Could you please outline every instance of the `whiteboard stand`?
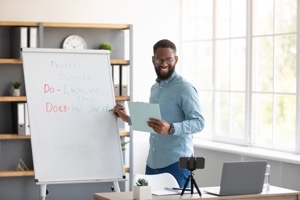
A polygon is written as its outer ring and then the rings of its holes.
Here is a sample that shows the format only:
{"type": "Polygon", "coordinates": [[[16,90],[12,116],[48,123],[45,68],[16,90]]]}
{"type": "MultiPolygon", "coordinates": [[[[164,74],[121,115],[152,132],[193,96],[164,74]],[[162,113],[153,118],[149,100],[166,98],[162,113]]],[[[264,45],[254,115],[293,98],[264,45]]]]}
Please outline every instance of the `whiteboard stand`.
{"type": "Polygon", "coordinates": [[[43,184],[41,185],[40,186],[40,192],[41,198],[42,200],[46,200],[46,196],[47,188],[46,190],[47,184],[43,184]]]}
{"type": "MultiPolygon", "coordinates": [[[[41,184],[40,187],[40,192],[41,200],[46,200],[47,190],[47,184],[41,184]]],[[[114,191],[116,192],[120,192],[120,189],[118,181],[113,181],[114,191]]]]}
{"type": "Polygon", "coordinates": [[[119,181],[114,181],[113,184],[114,184],[114,188],[115,192],[120,192],[120,188],[118,182],[119,181]]]}

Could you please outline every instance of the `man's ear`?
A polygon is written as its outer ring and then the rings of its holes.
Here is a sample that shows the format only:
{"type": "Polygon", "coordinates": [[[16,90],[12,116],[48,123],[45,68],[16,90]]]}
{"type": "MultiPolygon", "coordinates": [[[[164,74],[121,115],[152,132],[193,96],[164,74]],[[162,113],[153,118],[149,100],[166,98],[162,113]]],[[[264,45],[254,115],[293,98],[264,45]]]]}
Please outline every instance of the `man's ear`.
{"type": "Polygon", "coordinates": [[[152,62],[154,66],[155,64],[155,58],[156,57],[152,56],[152,62]]]}
{"type": "Polygon", "coordinates": [[[175,56],[175,64],[177,64],[178,60],[178,56],[175,56]]]}

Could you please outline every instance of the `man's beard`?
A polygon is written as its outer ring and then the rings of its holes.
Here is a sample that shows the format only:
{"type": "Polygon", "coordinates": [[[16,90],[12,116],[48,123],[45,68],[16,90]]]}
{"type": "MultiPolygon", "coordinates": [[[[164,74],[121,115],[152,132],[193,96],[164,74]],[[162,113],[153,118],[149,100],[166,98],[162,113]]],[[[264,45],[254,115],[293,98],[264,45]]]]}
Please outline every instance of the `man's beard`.
{"type": "Polygon", "coordinates": [[[159,67],[155,67],[155,69],[158,79],[163,80],[169,79],[171,77],[175,70],[175,66],[171,67],[168,67],[169,69],[168,73],[166,75],[162,75],[160,70],[159,67]]]}

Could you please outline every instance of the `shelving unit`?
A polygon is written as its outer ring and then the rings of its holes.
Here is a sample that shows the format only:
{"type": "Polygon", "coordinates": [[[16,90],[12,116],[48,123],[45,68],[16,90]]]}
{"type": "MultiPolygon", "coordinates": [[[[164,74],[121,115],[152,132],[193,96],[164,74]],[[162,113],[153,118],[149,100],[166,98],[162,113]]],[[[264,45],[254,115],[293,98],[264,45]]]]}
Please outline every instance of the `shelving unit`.
{"type": "MultiPolygon", "coordinates": [[[[0,43],[2,43],[0,49],[0,120],[6,119],[6,121],[2,123],[0,121],[0,146],[7,141],[26,141],[30,140],[30,136],[21,136],[13,132],[13,127],[8,125],[11,120],[8,118],[10,117],[9,108],[12,103],[21,102],[26,102],[25,88],[21,94],[25,96],[16,97],[10,96],[7,88],[10,86],[10,80],[16,79],[24,82],[22,66],[22,60],[11,56],[9,52],[12,38],[10,32],[13,27],[38,27],[38,47],[49,48],[61,48],[61,45],[64,39],[69,35],[75,34],[80,35],[86,40],[88,49],[96,49],[100,43],[105,42],[112,44],[114,48],[111,54],[111,65],[127,65],[129,68],[130,77],[132,77],[132,68],[130,60],[132,59],[132,25],[128,24],[103,24],[81,23],[31,22],[0,22],[0,43]],[[124,30],[129,32],[128,38],[125,38],[124,30]],[[125,47],[125,39],[129,40],[129,46],[125,47]],[[125,59],[125,50],[131,56],[125,59]],[[17,75],[10,73],[10,71],[17,71],[17,75]]],[[[1,164],[6,162],[0,158],[0,178],[2,178],[35,176],[33,170],[20,172],[20,171],[9,170],[7,165],[1,165],[1,164]]],[[[132,159],[130,159],[130,163],[125,163],[124,169],[129,175],[129,180],[132,180],[132,159]]],[[[132,93],[127,96],[116,96],[115,99],[119,102],[129,101],[131,99],[132,93]]],[[[131,133],[131,130],[120,130],[120,137],[130,137],[131,133]]],[[[26,154],[31,154],[31,147],[28,149],[24,149],[26,154]]],[[[132,80],[128,82],[131,92],[132,86],[132,80]]],[[[0,148],[0,154],[1,153],[9,154],[9,152],[1,152],[4,150],[0,148]]],[[[130,150],[132,150],[132,144],[130,144],[130,150]]]]}

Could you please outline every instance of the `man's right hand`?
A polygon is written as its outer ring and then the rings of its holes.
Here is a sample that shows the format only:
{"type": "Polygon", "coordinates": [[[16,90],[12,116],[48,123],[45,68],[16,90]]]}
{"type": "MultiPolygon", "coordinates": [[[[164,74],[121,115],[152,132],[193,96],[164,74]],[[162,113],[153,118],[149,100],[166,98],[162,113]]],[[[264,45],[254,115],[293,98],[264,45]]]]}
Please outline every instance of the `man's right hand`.
{"type": "Polygon", "coordinates": [[[128,117],[125,107],[121,104],[120,105],[119,103],[115,105],[113,109],[114,114],[118,117],[122,119],[124,122],[128,122],[129,115],[128,117]]]}

